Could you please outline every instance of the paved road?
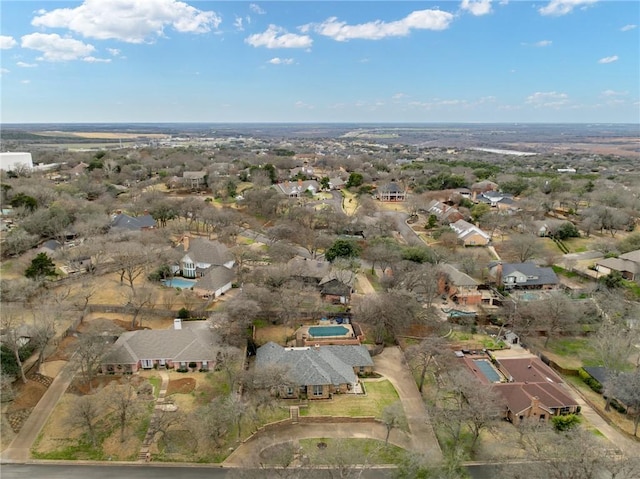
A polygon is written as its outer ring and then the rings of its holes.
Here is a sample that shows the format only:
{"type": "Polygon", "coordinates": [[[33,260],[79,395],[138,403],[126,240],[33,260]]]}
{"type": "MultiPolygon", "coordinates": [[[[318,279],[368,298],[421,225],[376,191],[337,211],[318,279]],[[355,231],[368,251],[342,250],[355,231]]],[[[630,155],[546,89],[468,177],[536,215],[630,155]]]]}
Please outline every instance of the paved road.
{"type": "Polygon", "coordinates": [[[438,461],[442,459],[442,453],[425,407],[423,399],[417,387],[411,372],[405,362],[402,353],[397,346],[384,349],[380,355],[374,357],[375,370],[386,377],[395,387],[400,397],[408,423],[412,440],[411,449],[424,455],[431,461],[438,461]]]}
{"type": "Polygon", "coordinates": [[[77,365],[72,359],[65,366],[55,378],[31,413],[18,434],[0,457],[3,462],[23,462],[28,460],[30,456],[30,450],[38,435],[60,399],[67,389],[73,379],[77,365]]]}

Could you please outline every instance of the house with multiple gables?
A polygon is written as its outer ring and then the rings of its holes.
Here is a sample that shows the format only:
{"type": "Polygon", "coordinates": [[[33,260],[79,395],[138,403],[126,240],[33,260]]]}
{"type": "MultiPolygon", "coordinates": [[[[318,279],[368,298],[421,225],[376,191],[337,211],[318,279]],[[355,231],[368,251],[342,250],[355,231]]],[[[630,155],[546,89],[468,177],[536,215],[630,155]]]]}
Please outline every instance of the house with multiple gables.
{"type": "Polygon", "coordinates": [[[287,267],[292,277],[300,280],[307,284],[317,286],[321,281],[329,276],[332,268],[331,263],[327,261],[309,259],[298,256],[296,256],[287,263],[287,267]]]}
{"type": "Polygon", "coordinates": [[[640,250],[636,250],[618,256],[617,258],[605,258],[597,261],[595,267],[598,272],[603,275],[607,275],[614,271],[620,272],[623,278],[632,281],[636,281],[640,280],[640,250]]]}
{"type": "Polygon", "coordinates": [[[157,228],[156,220],[151,215],[146,213],[140,216],[132,216],[122,213],[118,213],[112,216],[111,225],[110,225],[112,229],[130,231],[142,231],[157,228]]]}
{"type": "Polygon", "coordinates": [[[179,329],[155,330],[139,330],[125,332],[120,336],[101,360],[101,372],[105,374],[115,374],[134,373],[141,369],[179,369],[183,370],[192,369],[206,371],[214,367],[218,351],[215,346],[215,337],[209,328],[184,328],[179,329]]]}
{"type": "Polygon", "coordinates": [[[498,286],[502,286],[507,289],[536,289],[541,290],[558,289],[560,282],[552,268],[546,267],[540,267],[531,262],[519,263],[513,263],[493,262],[489,264],[489,274],[492,279],[498,286]]]}
{"type": "Polygon", "coordinates": [[[513,195],[497,191],[489,191],[481,193],[473,193],[472,199],[476,203],[483,203],[488,205],[493,208],[496,208],[501,211],[506,212],[514,211],[518,209],[517,202],[514,200],[513,195]]]}
{"type": "Polygon", "coordinates": [[[222,243],[204,238],[195,238],[185,235],[174,249],[181,257],[178,264],[172,266],[172,272],[186,278],[198,279],[192,289],[200,296],[206,298],[216,298],[223,294],[231,288],[235,275],[232,269],[235,263],[235,259],[226,246],[222,243]]]}
{"type": "Polygon", "coordinates": [[[187,171],[183,172],[182,181],[182,185],[193,190],[197,190],[205,187],[206,183],[207,171],[187,171]]]}
{"type": "Polygon", "coordinates": [[[386,202],[392,202],[405,201],[407,193],[405,189],[396,182],[390,182],[385,184],[378,187],[374,192],[374,197],[381,201],[386,202]]]}
{"type": "Polygon", "coordinates": [[[427,206],[427,212],[430,214],[435,215],[439,222],[446,224],[453,223],[464,218],[462,214],[455,208],[443,202],[436,200],[432,200],[427,206]]]}
{"type": "Polygon", "coordinates": [[[361,345],[340,345],[296,347],[283,347],[271,341],[257,349],[255,366],[257,374],[275,367],[284,368],[290,382],[273,392],[281,397],[290,398],[329,399],[333,394],[353,392],[357,388],[359,380],[357,375],[373,372],[374,363],[366,347],[361,345]]]}
{"type": "Polygon", "coordinates": [[[439,279],[439,293],[445,295],[456,303],[462,305],[467,305],[471,306],[483,303],[483,294],[479,289],[480,283],[470,276],[449,264],[444,263],[439,265],[440,270],[444,273],[439,279]]]}
{"type": "Polygon", "coordinates": [[[307,192],[310,192],[313,196],[320,190],[320,186],[316,180],[308,180],[288,181],[289,180],[273,185],[273,188],[280,193],[290,198],[296,198],[300,197],[307,192]]]}
{"type": "Polygon", "coordinates": [[[448,225],[456,233],[460,242],[465,246],[485,246],[489,243],[491,239],[489,235],[476,226],[462,219],[448,225]]]}

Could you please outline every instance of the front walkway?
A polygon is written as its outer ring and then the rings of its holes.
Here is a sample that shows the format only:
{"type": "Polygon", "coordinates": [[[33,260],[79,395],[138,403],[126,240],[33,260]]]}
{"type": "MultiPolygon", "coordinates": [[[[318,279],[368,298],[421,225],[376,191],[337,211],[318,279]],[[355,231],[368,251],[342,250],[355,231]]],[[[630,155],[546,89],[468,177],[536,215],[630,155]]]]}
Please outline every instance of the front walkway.
{"type": "Polygon", "coordinates": [[[163,410],[165,405],[165,399],[170,379],[168,371],[159,369],[158,372],[162,380],[152,417],[151,417],[148,428],[139,453],[138,461],[147,462],[150,460],[150,447],[153,442],[155,435],[155,423],[157,419],[158,412],[163,410]]]}

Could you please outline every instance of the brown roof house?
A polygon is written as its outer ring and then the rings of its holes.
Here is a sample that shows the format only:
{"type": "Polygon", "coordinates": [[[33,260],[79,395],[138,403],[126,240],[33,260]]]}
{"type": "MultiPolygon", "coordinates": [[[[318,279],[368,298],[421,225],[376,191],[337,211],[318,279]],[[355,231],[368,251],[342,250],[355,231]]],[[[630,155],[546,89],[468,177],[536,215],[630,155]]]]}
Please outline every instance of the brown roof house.
{"type": "Polygon", "coordinates": [[[491,384],[504,400],[505,404],[504,418],[514,423],[519,423],[527,418],[545,421],[554,416],[576,413],[580,413],[580,407],[576,400],[567,393],[562,379],[549,367],[536,357],[522,358],[506,358],[498,360],[494,360],[492,365],[487,359],[477,359],[464,356],[463,360],[467,366],[480,381],[491,384]]]}
{"type": "Polygon", "coordinates": [[[616,258],[607,258],[596,261],[596,269],[600,274],[607,275],[614,271],[620,272],[623,278],[633,281],[640,279],[640,250],[636,250],[621,255],[616,258]]]}
{"type": "Polygon", "coordinates": [[[217,351],[215,337],[209,328],[182,328],[180,323],[175,329],[159,330],[141,330],[126,332],[121,335],[101,360],[101,370],[103,374],[134,373],[140,369],[152,369],[156,368],[167,369],[174,368],[184,370],[208,370],[212,368],[216,359],[217,351]]]}
{"type": "Polygon", "coordinates": [[[257,350],[255,367],[257,373],[264,372],[275,366],[285,368],[289,380],[288,384],[276,388],[275,393],[282,397],[290,398],[327,399],[338,393],[354,393],[360,391],[358,375],[372,372],[374,364],[366,347],[361,345],[339,345],[325,346],[283,347],[270,341],[257,350]]]}
{"type": "Polygon", "coordinates": [[[439,222],[446,224],[453,223],[459,220],[463,219],[463,215],[455,208],[443,202],[436,200],[432,200],[427,206],[427,211],[431,214],[435,215],[439,222]]]}
{"type": "Polygon", "coordinates": [[[336,304],[348,304],[354,291],[355,276],[351,271],[332,270],[329,274],[322,279],[319,284],[321,296],[323,300],[336,304]]]}

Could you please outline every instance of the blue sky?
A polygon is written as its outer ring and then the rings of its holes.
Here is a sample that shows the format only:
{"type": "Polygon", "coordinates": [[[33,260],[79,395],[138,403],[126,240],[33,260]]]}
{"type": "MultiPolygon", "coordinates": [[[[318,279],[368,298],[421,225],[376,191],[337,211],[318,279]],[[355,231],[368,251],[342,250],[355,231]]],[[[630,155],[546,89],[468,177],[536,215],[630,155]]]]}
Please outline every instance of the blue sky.
{"type": "Polygon", "coordinates": [[[1,123],[32,122],[600,122],[640,122],[640,1],[550,0],[535,2],[512,0],[469,0],[430,2],[388,1],[302,1],[230,2],[159,0],[123,0],[47,1],[3,0],[0,6],[1,123]]]}

